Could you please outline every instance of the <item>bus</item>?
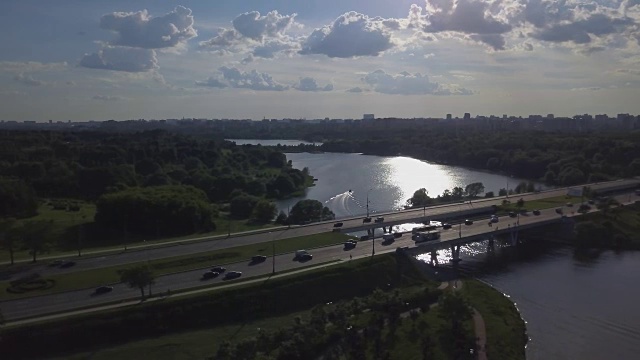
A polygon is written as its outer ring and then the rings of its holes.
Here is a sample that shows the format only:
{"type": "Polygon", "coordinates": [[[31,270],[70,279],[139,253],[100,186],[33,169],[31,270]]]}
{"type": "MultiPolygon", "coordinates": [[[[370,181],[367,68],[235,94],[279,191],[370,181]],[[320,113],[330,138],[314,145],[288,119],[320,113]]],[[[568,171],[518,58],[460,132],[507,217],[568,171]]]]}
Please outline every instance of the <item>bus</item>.
{"type": "Polygon", "coordinates": [[[440,231],[434,230],[432,231],[420,232],[413,235],[413,240],[417,243],[432,241],[441,239],[440,238],[440,231]]]}

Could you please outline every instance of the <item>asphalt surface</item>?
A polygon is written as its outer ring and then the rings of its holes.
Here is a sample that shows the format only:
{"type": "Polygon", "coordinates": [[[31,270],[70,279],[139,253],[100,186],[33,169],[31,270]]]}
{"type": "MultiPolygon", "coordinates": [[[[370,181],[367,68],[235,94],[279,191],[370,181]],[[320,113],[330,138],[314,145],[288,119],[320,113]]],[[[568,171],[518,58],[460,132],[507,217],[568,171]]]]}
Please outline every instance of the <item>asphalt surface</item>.
{"type": "MultiPolygon", "coordinates": [[[[65,269],[50,267],[45,263],[30,268],[24,272],[15,274],[12,279],[20,278],[26,272],[38,272],[44,276],[129,264],[177,256],[190,255],[238,246],[267,242],[274,240],[296,237],[328,232],[333,230],[335,221],[319,223],[302,226],[293,226],[287,229],[220,239],[218,238],[207,241],[192,242],[188,240],[176,241],[174,245],[93,257],[79,258],[75,257],[70,260],[77,262],[75,266],[65,269]]],[[[349,232],[349,229],[360,229],[366,225],[375,226],[379,228],[385,225],[432,220],[444,220],[453,213],[457,213],[476,210],[493,205],[501,205],[505,197],[499,197],[488,199],[482,199],[470,202],[443,205],[421,209],[415,209],[379,214],[371,214],[372,217],[383,216],[385,222],[377,224],[363,224],[363,216],[338,220],[343,223],[342,232],[349,232]]],[[[567,195],[567,188],[562,188],[536,193],[511,196],[511,200],[522,198],[527,201],[567,195]]],[[[590,185],[592,190],[630,184],[640,185],[640,180],[630,179],[594,184],[590,185]]]]}
{"type": "MultiPolygon", "coordinates": [[[[131,289],[123,284],[115,284],[112,292],[100,295],[93,294],[93,289],[72,291],[23,299],[0,302],[0,308],[6,320],[13,320],[28,317],[39,316],[56,312],[70,311],[85,307],[96,306],[110,302],[129,299],[140,295],[139,289],[131,289]]],[[[303,263],[293,260],[293,253],[275,256],[275,268],[277,272],[338,260],[349,261],[351,255],[354,259],[372,255],[372,246],[377,254],[386,253],[405,246],[412,247],[416,246],[409,233],[384,246],[380,237],[373,241],[361,241],[353,250],[347,250],[341,245],[309,250],[314,259],[303,263]]],[[[169,290],[174,291],[223,282],[232,282],[238,280],[225,280],[221,277],[208,280],[201,280],[202,275],[208,268],[162,276],[156,279],[156,284],[151,287],[152,293],[165,293],[169,290]]],[[[450,229],[441,231],[441,242],[446,245],[447,241],[469,236],[490,233],[496,229],[514,225],[518,219],[506,216],[500,217],[499,222],[488,227],[489,215],[477,220],[471,225],[455,225],[450,229]]],[[[272,274],[273,264],[273,257],[268,257],[264,263],[254,264],[244,262],[226,265],[227,271],[241,271],[243,278],[272,274]]],[[[531,213],[518,217],[521,225],[561,218],[553,209],[543,209],[538,217],[531,213]]],[[[628,194],[615,197],[621,203],[633,202],[640,197],[628,194]]],[[[573,216],[572,212],[577,211],[577,204],[572,207],[564,207],[564,213],[569,216],[573,216]]],[[[274,234],[265,234],[269,241],[274,234]]],[[[323,226],[333,227],[330,223],[323,226]]],[[[197,245],[212,245],[206,243],[197,245]]]]}

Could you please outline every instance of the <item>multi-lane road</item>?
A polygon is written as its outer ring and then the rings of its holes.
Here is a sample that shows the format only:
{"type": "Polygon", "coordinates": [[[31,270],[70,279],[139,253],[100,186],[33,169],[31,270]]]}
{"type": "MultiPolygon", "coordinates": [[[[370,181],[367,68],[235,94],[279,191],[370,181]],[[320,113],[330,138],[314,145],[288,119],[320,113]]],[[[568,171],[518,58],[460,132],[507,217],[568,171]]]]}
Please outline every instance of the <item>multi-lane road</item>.
{"type": "MultiPolygon", "coordinates": [[[[140,295],[139,290],[129,288],[123,284],[115,284],[113,292],[102,295],[92,295],[93,289],[80,290],[16,300],[0,302],[0,307],[6,319],[10,320],[43,315],[56,312],[70,311],[83,307],[97,306],[106,303],[134,298],[140,295]]],[[[373,250],[378,254],[394,251],[398,247],[414,247],[415,243],[411,239],[411,234],[406,234],[387,245],[382,245],[382,239],[362,241],[352,250],[345,250],[342,245],[325,247],[312,250],[313,258],[310,262],[301,263],[293,260],[293,254],[283,254],[275,257],[275,266],[277,272],[338,260],[349,261],[351,255],[354,259],[371,255],[373,250]]],[[[204,285],[225,282],[222,277],[209,280],[201,280],[202,274],[208,269],[202,269],[161,276],[151,288],[154,293],[187,289],[204,285]]],[[[452,229],[442,230],[440,242],[445,243],[459,238],[491,233],[497,228],[503,228],[513,224],[518,220],[507,216],[499,218],[499,222],[488,227],[488,216],[476,221],[471,225],[455,225],[452,229]]],[[[241,271],[243,278],[272,274],[273,259],[269,257],[265,262],[253,265],[247,262],[231,264],[226,266],[228,271],[241,271]]],[[[537,216],[531,214],[519,217],[520,226],[560,218],[554,209],[545,209],[537,216]]],[[[292,230],[281,230],[268,234],[263,234],[268,241],[292,230]]],[[[637,197],[625,194],[617,197],[620,202],[626,203],[630,198],[634,202],[637,197]]],[[[578,208],[565,208],[565,213],[570,214],[578,208]]],[[[323,224],[325,231],[332,228],[332,224],[323,224]]],[[[363,220],[359,219],[360,225],[363,220]]]]}
{"type": "MultiPolygon", "coordinates": [[[[212,237],[210,241],[195,241],[184,240],[172,246],[150,247],[143,250],[123,252],[114,254],[74,259],[76,265],[68,269],[61,269],[53,267],[48,267],[44,264],[29,270],[36,271],[43,275],[49,275],[136,263],[146,261],[178,256],[195,254],[238,246],[267,242],[282,239],[328,232],[333,230],[334,222],[325,222],[302,226],[293,226],[287,229],[226,238],[212,237]]],[[[387,225],[428,220],[443,220],[456,214],[472,213],[480,208],[503,204],[504,197],[482,199],[470,202],[443,205],[431,207],[424,209],[415,209],[379,214],[375,214],[371,216],[384,216],[384,223],[378,224],[363,224],[363,217],[341,219],[343,232],[348,232],[348,229],[358,229],[365,225],[381,227],[387,225]]],[[[527,201],[567,195],[567,188],[560,188],[536,193],[517,195],[527,201]]],[[[640,186],[640,180],[632,179],[593,184],[589,186],[594,190],[628,186],[640,186]]],[[[18,277],[22,274],[17,274],[13,277],[18,277]]]]}

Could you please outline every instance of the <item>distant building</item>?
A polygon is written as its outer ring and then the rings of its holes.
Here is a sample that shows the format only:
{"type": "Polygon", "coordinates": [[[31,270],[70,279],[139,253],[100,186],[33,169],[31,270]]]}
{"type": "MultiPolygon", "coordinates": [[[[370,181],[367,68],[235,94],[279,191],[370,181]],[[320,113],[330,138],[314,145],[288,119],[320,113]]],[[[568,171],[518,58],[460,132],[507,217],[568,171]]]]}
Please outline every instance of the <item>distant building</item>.
{"type": "Polygon", "coordinates": [[[447,120],[451,120],[452,118],[452,114],[446,114],[446,118],[447,120]]]}
{"type": "Polygon", "coordinates": [[[469,120],[471,117],[470,113],[464,113],[464,120],[469,120]]]}
{"type": "Polygon", "coordinates": [[[373,114],[364,114],[363,116],[363,120],[368,121],[376,120],[375,119],[375,115],[373,114]]]}

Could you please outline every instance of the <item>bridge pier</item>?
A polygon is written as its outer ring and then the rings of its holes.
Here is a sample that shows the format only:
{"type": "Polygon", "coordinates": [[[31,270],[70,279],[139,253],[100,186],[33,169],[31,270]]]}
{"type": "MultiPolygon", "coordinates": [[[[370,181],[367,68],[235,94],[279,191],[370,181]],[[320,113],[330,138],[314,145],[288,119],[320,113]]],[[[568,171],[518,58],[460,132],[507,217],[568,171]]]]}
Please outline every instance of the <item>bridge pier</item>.
{"type": "Polygon", "coordinates": [[[456,263],[462,260],[460,259],[459,255],[460,251],[460,245],[455,245],[451,246],[452,257],[451,261],[455,263],[456,263]]]}
{"type": "Polygon", "coordinates": [[[494,238],[493,234],[489,239],[487,247],[487,252],[490,253],[495,252],[494,238]]]}
{"type": "Polygon", "coordinates": [[[518,242],[518,231],[516,230],[510,232],[510,236],[511,244],[512,246],[516,246],[518,242]]]}
{"type": "Polygon", "coordinates": [[[431,265],[436,266],[440,264],[438,264],[437,251],[433,250],[434,251],[431,251],[430,259],[430,263],[431,265]]]}

